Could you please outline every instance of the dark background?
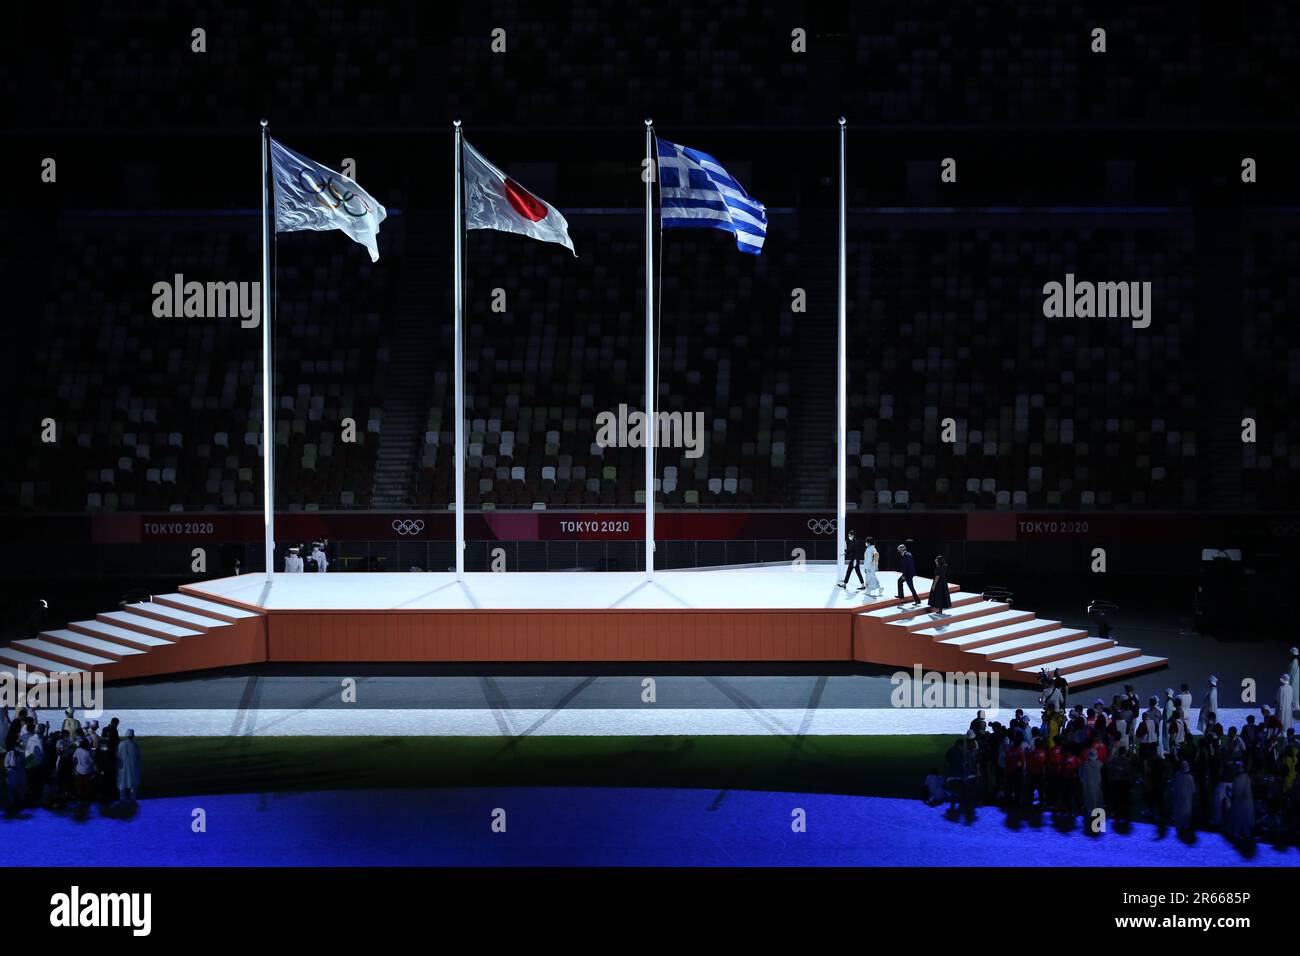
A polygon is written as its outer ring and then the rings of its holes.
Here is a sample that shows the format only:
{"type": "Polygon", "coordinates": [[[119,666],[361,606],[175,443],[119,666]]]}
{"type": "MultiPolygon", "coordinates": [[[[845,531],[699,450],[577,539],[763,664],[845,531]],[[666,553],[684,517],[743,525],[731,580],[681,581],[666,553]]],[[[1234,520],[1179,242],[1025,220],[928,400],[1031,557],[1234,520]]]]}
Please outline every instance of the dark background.
{"type": "MultiPolygon", "coordinates": [[[[259,117],[288,145],[332,167],[352,156],[360,183],[389,207],[377,266],[338,234],[295,234],[278,239],[277,398],[317,390],[324,375],[305,363],[355,350],[356,362],[328,380],[358,389],[357,407],[390,407],[405,388],[418,412],[409,497],[390,508],[443,511],[449,498],[447,456],[419,470],[425,412],[450,408],[452,119],[489,158],[567,214],[580,259],[509,235],[477,234],[469,239],[468,393],[484,418],[521,381],[538,404],[566,406],[588,393],[600,409],[641,396],[641,120],[652,115],[662,136],[712,152],[770,209],[768,244],[760,259],[739,256],[724,233],[667,235],[659,373],[668,397],[730,418],[742,441],[762,443],[756,409],[766,396],[789,395],[784,472],[748,501],[664,494],[659,506],[833,508],[834,215],[838,116],[848,117],[850,382],[850,501],[855,519],[881,509],[1178,512],[1193,528],[1204,513],[1285,514],[1249,540],[1248,561],[1269,577],[1294,568],[1287,523],[1300,444],[1290,400],[1300,375],[1295,254],[1300,247],[1300,187],[1295,178],[1300,16],[1283,4],[883,3],[671,5],[490,3],[372,7],[333,1],[313,4],[19,4],[0,43],[5,120],[0,158],[10,214],[2,236],[8,334],[0,361],[10,412],[0,418],[0,513],[19,514],[260,508],[256,450],[244,449],[233,505],[204,490],[205,471],[188,457],[196,439],[229,422],[234,446],[258,408],[259,378],[242,372],[222,391],[222,367],[258,361],[259,335],[230,325],[198,329],[148,318],[151,284],[181,270],[198,279],[259,278],[259,117]],[[112,467],[132,397],[154,411],[157,432],[186,431],[176,503],[137,475],[132,504],[91,505],[86,473],[112,467]],[[1155,322],[1146,335],[1114,320],[1057,324],[1041,317],[1041,286],[1068,271],[1096,280],[1152,280],[1155,322]],[[87,447],[39,445],[36,422],[48,414],[91,436],[87,447]],[[939,442],[932,408],[983,434],[957,457],[939,442]],[[550,374],[530,369],[528,349],[551,334],[561,342],[550,374]],[[516,304],[505,317],[487,312],[485,289],[501,285],[516,304]],[[973,478],[1028,495],[1020,505],[966,485],[973,478]],[[722,357],[734,364],[728,397],[712,394],[722,357]],[[1259,446],[1240,444],[1240,418],[1259,418],[1259,446]],[[789,289],[807,289],[809,313],[790,316],[789,289]],[[304,316],[283,307],[338,288],[304,316]],[[58,184],[38,181],[44,156],[58,158],[58,184]],[[958,158],[958,182],[940,183],[938,162],[958,158]],[[1242,157],[1258,161],[1259,182],[1241,183],[1242,157]],[[1090,53],[1091,29],[1107,29],[1107,53],[1090,53]],[[1017,428],[1017,400],[1044,397],[1017,428]],[[206,29],[207,53],[190,52],[192,28],[206,29]],[[790,31],[807,30],[807,53],[791,52],[790,31]],[[493,28],[506,29],[507,53],[490,52],[493,28]],[[196,411],[191,400],[205,392],[221,401],[196,411]],[[1026,483],[1033,466],[1045,470],[1040,489],[1026,483]],[[877,495],[910,490],[906,506],[877,495]]],[[[356,508],[373,508],[374,445],[323,488],[295,488],[297,452],[276,458],[280,507],[338,506],[338,488],[354,488],[356,508]]],[[[31,546],[30,527],[2,518],[10,567],[39,579],[88,562],[94,545],[81,539],[31,546]]],[[[1187,596],[1198,574],[1199,545],[1126,544],[1134,577],[1176,568],[1187,596]]],[[[968,576],[1081,572],[1046,545],[1031,556],[1005,550],[970,564],[968,576]]],[[[639,453],[612,454],[622,477],[580,508],[635,508],[639,453]]],[[[526,492],[473,489],[471,506],[525,507],[540,494],[531,476],[526,492]]],[[[768,476],[768,458],[736,446],[740,473],[768,476]]],[[[577,428],[560,450],[586,446],[577,428]]]]}

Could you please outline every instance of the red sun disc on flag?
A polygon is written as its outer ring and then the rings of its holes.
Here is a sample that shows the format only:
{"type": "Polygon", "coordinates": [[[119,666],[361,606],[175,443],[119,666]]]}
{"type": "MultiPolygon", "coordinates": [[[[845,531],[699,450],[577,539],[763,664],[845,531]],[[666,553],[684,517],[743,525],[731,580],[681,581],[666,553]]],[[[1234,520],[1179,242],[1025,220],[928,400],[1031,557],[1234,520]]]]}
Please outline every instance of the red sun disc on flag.
{"type": "Polygon", "coordinates": [[[513,180],[507,177],[505,181],[505,188],[507,197],[513,209],[526,219],[535,222],[542,220],[548,213],[548,207],[513,180]]]}

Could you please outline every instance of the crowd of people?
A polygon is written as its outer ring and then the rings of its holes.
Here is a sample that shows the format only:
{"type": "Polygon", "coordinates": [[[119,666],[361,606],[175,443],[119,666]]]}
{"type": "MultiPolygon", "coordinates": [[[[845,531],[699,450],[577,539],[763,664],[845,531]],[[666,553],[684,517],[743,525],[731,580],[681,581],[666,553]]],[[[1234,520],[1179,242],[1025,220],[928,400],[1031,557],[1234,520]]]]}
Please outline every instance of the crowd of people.
{"type": "Polygon", "coordinates": [[[102,729],[97,719],[88,719],[84,724],[67,708],[61,728],[53,729],[49,723],[40,723],[35,712],[20,707],[12,718],[8,707],[0,707],[0,737],[3,741],[3,773],[0,777],[0,802],[8,814],[36,807],[56,808],[122,801],[131,802],[138,798],[140,775],[140,752],[133,729],[119,730],[119,718],[112,718],[102,729]]]}
{"type": "MultiPolygon", "coordinates": [[[[1019,708],[1005,725],[979,711],[966,732],[946,753],[947,772],[933,768],[925,780],[929,804],[968,812],[981,803],[1018,811],[1041,810],[1083,817],[1084,829],[1099,834],[1112,824],[1137,820],[1175,827],[1181,834],[1201,829],[1221,832],[1235,841],[1263,839],[1276,843],[1300,843],[1300,786],[1296,786],[1300,747],[1295,733],[1290,674],[1283,674],[1276,707],[1261,706],[1259,715],[1248,714],[1241,726],[1224,727],[1219,718],[1217,678],[1210,677],[1194,723],[1189,685],[1149,697],[1145,706],[1131,684],[1108,702],[1069,703],[1068,682],[1058,674],[1046,678],[1037,722],[1019,708]]],[[[1292,669],[1297,668],[1298,654],[1292,648],[1292,669]]]]}

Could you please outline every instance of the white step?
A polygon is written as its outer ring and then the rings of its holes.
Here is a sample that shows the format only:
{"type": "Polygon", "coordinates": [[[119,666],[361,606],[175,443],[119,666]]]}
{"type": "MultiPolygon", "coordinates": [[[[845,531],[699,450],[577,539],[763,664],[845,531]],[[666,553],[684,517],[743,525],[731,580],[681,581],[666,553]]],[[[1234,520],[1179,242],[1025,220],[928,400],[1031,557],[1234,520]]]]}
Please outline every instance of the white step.
{"type": "Polygon", "coordinates": [[[42,636],[47,636],[73,643],[82,648],[121,657],[141,654],[145,652],[139,648],[116,643],[96,637],[66,629],[42,632],[42,636]]]}
{"type": "Polygon", "coordinates": [[[996,628],[986,628],[985,625],[994,622],[1016,622],[1028,616],[1032,616],[1032,612],[1025,610],[1014,610],[995,612],[974,618],[958,620],[917,631],[918,635],[929,637],[953,637],[967,629],[974,628],[984,628],[983,633],[986,634],[996,628]]]}
{"type": "MultiPolygon", "coordinates": [[[[1096,649],[1105,649],[1113,646],[1103,639],[1094,637],[1083,636],[1074,640],[1007,656],[996,658],[994,662],[1015,667],[1029,660],[1040,660],[1058,662],[1065,658],[1072,658],[1076,655],[1086,653],[1096,649]]],[[[1035,672],[1043,665],[1035,664],[1032,668],[1035,672]]]]}
{"type": "MultiPolygon", "coordinates": [[[[992,658],[1009,656],[1023,652],[1042,653],[1049,649],[1048,645],[1065,643],[1067,639],[1076,640],[1086,637],[1086,632],[1079,629],[1054,626],[1057,622],[1046,622],[1049,626],[993,643],[968,649],[968,653],[976,654],[992,658]]],[[[1036,620],[1025,624],[1043,624],[1044,622],[1036,620]]]]}
{"type": "Polygon", "coordinates": [[[181,638],[201,636],[202,632],[196,631],[143,615],[133,614],[122,611],[105,612],[103,617],[107,618],[108,622],[117,624],[131,630],[131,624],[137,624],[141,627],[146,627],[170,637],[181,638]]]}
{"type": "MultiPolygon", "coordinates": [[[[1021,672],[1036,673],[1042,668],[1046,668],[1050,671],[1054,668],[1066,665],[1073,667],[1082,664],[1102,664],[1114,658],[1133,653],[1135,649],[1130,647],[1115,645],[1104,649],[1078,655],[1065,655],[1061,657],[1055,657],[1040,664],[1036,664],[1028,668],[1021,668],[1021,672]]],[[[1070,678],[1072,674],[1067,673],[1065,677],[1070,678]]]]}
{"type": "Polygon", "coordinates": [[[989,641],[991,645],[1001,642],[1009,642],[1014,639],[1030,636],[1036,637],[1043,632],[1061,629],[1058,622],[1044,619],[1035,618],[1030,620],[998,628],[992,628],[987,631],[977,631],[950,637],[938,642],[963,649],[972,644],[981,644],[982,646],[970,649],[973,653],[978,652],[982,653],[985,649],[982,642],[989,641]]]}
{"type": "Polygon", "coordinates": [[[950,621],[952,626],[960,622],[968,623],[972,620],[981,619],[988,614],[999,613],[1000,609],[1005,609],[1005,603],[982,601],[946,609],[946,617],[937,617],[935,613],[927,607],[920,609],[919,613],[900,620],[887,622],[889,627],[911,628],[922,622],[929,622],[931,626],[938,626],[950,621]]]}
{"type": "Polygon", "coordinates": [[[256,613],[213,601],[191,596],[182,592],[156,596],[157,599],[184,606],[190,610],[211,616],[224,616],[228,618],[243,619],[258,617],[256,613]]]}
{"type": "Polygon", "coordinates": [[[11,647],[0,649],[0,657],[7,661],[26,665],[28,669],[49,672],[79,673],[84,672],[82,668],[69,664],[40,657],[11,647]]]}
{"type": "Polygon", "coordinates": [[[1157,656],[1147,655],[1141,655],[1136,657],[1109,663],[1100,666],[1070,674],[1067,679],[1073,685],[1103,680],[1112,675],[1122,675],[1137,670],[1153,669],[1167,664],[1169,660],[1157,656]]]}
{"type": "Polygon", "coordinates": [[[158,647],[170,645],[174,642],[152,635],[142,634],[141,632],[101,621],[88,620],[86,621],[74,622],[77,627],[92,631],[99,637],[128,641],[148,647],[158,647]]]}
{"type": "Polygon", "coordinates": [[[116,661],[83,651],[77,651],[54,642],[38,639],[16,640],[12,646],[36,654],[50,655],[73,663],[90,667],[110,665],[116,661]]]}
{"type": "MultiPolygon", "coordinates": [[[[919,586],[917,591],[922,593],[921,603],[918,607],[912,608],[905,607],[902,603],[863,612],[865,614],[874,618],[888,620],[901,614],[922,611],[927,607],[925,594],[919,586]]],[[[981,595],[969,592],[958,591],[950,592],[950,597],[954,605],[981,600],[981,595]]],[[[911,598],[910,591],[904,601],[910,602],[911,598]]]]}
{"type": "Polygon", "coordinates": [[[231,626],[230,622],[224,621],[201,614],[175,608],[153,602],[142,602],[137,604],[128,605],[127,610],[133,609],[163,616],[167,620],[182,624],[207,628],[226,627],[231,626]]]}

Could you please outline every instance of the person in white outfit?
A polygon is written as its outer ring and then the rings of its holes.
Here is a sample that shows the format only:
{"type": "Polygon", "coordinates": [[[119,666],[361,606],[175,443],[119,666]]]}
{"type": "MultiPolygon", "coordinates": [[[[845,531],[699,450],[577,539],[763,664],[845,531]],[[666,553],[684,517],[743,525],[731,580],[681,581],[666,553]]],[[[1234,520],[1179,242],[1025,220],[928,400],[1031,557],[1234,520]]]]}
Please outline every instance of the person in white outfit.
{"type": "Polygon", "coordinates": [[[1188,684],[1184,683],[1180,686],[1180,691],[1176,698],[1176,702],[1182,711],[1182,715],[1185,720],[1190,720],[1192,710],[1193,696],[1188,684]]]}
{"type": "Polygon", "coordinates": [[[292,547],[286,556],[285,561],[285,572],[290,573],[302,573],[304,570],[304,563],[298,547],[292,547]]]}
{"type": "Polygon", "coordinates": [[[1112,725],[1114,747],[1110,748],[1117,753],[1120,748],[1128,748],[1130,745],[1128,722],[1126,718],[1121,717],[1116,719],[1112,725]]]}
{"type": "Polygon", "coordinates": [[[874,544],[874,538],[867,537],[863,563],[866,578],[865,587],[868,596],[874,596],[883,595],[884,590],[878,579],[877,573],[879,566],[879,553],[874,544]]]}
{"type": "Polygon", "coordinates": [[[1280,684],[1277,694],[1277,715],[1282,727],[1283,735],[1293,726],[1294,689],[1291,683],[1290,674],[1282,674],[1280,680],[1280,684]]]}
{"type": "Polygon", "coordinates": [[[1186,741],[1189,725],[1180,707],[1177,707],[1168,724],[1167,734],[1170,753],[1177,755],[1186,741]]]}
{"type": "Polygon", "coordinates": [[[133,729],[127,729],[123,738],[118,746],[116,754],[116,782],[121,801],[137,800],[140,781],[140,752],[133,729]]]}
{"type": "Polygon", "coordinates": [[[1255,822],[1252,781],[1241,762],[1237,762],[1231,788],[1231,805],[1226,815],[1223,831],[1229,838],[1240,840],[1252,839],[1255,822]]]}
{"type": "Polygon", "coordinates": [[[1161,710],[1160,719],[1160,756],[1164,757],[1169,751],[1169,722],[1174,720],[1174,710],[1178,708],[1178,702],[1174,700],[1174,687],[1165,687],[1165,703],[1161,710]]]}
{"type": "Polygon", "coordinates": [[[1197,720],[1197,732],[1201,734],[1205,733],[1209,725],[1209,714],[1218,714],[1217,685],[1217,676],[1211,675],[1208,680],[1208,688],[1203,696],[1201,708],[1197,720]]]}
{"type": "Polygon", "coordinates": [[[314,542],[312,551],[310,556],[315,562],[317,571],[322,573],[327,571],[328,565],[328,560],[322,546],[321,542],[314,542]]]}
{"type": "Polygon", "coordinates": [[[1294,646],[1290,648],[1290,662],[1288,672],[1290,679],[1290,683],[1293,690],[1293,706],[1300,704],[1300,700],[1296,699],[1295,695],[1300,692],[1300,651],[1294,646]]]}

